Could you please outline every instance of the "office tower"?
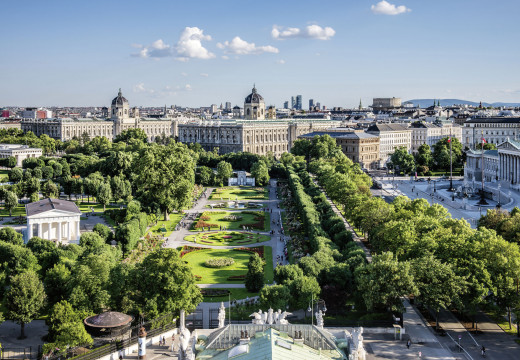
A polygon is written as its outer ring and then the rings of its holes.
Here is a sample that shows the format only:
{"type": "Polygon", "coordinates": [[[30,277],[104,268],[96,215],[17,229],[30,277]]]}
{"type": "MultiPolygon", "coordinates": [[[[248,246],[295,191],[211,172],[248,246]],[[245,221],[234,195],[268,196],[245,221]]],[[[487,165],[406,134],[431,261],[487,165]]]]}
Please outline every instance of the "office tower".
{"type": "Polygon", "coordinates": [[[298,110],[302,110],[302,95],[297,95],[296,98],[296,107],[294,107],[298,110]]]}
{"type": "Polygon", "coordinates": [[[284,109],[288,109],[289,107],[289,102],[287,101],[285,101],[283,107],[284,109]]]}
{"type": "Polygon", "coordinates": [[[314,99],[309,99],[309,110],[311,110],[311,112],[314,108],[314,99]]]}

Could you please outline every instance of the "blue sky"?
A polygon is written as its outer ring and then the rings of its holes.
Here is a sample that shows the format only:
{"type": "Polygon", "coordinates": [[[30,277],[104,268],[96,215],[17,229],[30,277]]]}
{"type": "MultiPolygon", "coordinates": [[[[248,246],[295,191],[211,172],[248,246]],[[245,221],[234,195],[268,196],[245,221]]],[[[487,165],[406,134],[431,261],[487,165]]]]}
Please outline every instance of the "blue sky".
{"type": "Polygon", "coordinates": [[[172,0],[124,1],[56,1],[3,0],[2,5],[2,27],[0,34],[3,53],[0,59],[0,106],[107,106],[120,87],[132,106],[156,106],[160,105],[203,106],[230,102],[241,107],[254,82],[267,103],[280,107],[293,95],[301,94],[307,107],[309,97],[328,106],[356,106],[360,99],[368,105],[373,97],[432,98],[457,98],[469,100],[520,102],[520,81],[517,15],[520,9],[520,2],[512,0],[491,1],[477,0],[426,0],[260,1],[176,1],[172,0]]]}

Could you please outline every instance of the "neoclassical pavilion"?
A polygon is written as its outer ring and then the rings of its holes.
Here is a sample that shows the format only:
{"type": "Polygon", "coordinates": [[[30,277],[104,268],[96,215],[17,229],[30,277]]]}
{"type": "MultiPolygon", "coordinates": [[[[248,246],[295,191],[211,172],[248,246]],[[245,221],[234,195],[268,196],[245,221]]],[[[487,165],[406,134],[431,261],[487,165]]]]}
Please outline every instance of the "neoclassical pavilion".
{"type": "Polygon", "coordinates": [[[49,198],[35,202],[26,205],[27,221],[26,241],[35,236],[56,242],[79,243],[80,233],[80,220],[81,212],[75,203],[70,201],[49,198]]]}

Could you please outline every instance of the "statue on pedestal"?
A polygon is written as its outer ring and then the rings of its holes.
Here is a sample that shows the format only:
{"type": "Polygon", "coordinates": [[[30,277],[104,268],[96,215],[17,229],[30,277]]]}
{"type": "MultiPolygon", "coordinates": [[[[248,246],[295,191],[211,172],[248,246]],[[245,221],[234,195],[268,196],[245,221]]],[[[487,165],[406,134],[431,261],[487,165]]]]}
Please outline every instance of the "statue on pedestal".
{"type": "Polygon", "coordinates": [[[273,324],[274,322],[273,314],[273,310],[274,309],[270,308],[267,313],[267,324],[273,324]]]}
{"type": "Polygon", "coordinates": [[[218,328],[220,328],[224,327],[225,323],[225,318],[226,314],[225,313],[225,308],[223,302],[221,302],[221,305],[219,309],[218,317],[219,323],[218,328]]]}
{"type": "Polygon", "coordinates": [[[253,324],[265,324],[264,317],[262,311],[262,310],[257,311],[259,312],[255,312],[248,317],[254,317],[254,319],[252,321],[253,324]]]}
{"type": "Polygon", "coordinates": [[[316,319],[316,326],[322,328],[323,328],[324,324],[323,315],[322,310],[318,310],[320,311],[315,313],[316,319]]]}

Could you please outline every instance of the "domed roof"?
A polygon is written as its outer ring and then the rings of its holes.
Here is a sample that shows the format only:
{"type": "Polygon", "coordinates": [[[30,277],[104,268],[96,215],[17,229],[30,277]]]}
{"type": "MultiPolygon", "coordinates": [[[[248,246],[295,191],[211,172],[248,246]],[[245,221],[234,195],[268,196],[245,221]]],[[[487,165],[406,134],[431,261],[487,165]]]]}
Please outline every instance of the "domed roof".
{"type": "Polygon", "coordinates": [[[256,87],[253,87],[252,92],[252,93],[245,98],[245,103],[259,103],[264,101],[263,97],[259,94],[257,92],[256,87]]]}
{"type": "Polygon", "coordinates": [[[125,325],[129,323],[133,320],[133,317],[119,312],[108,311],[100,314],[89,317],[84,320],[84,323],[89,326],[99,328],[113,328],[125,325]]]}
{"type": "Polygon", "coordinates": [[[121,89],[119,89],[118,96],[113,99],[112,101],[112,105],[119,105],[128,104],[128,100],[124,97],[122,95],[121,89]]]}

